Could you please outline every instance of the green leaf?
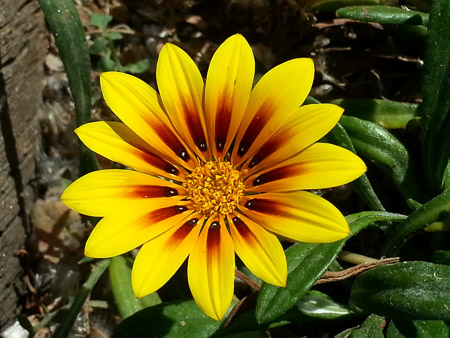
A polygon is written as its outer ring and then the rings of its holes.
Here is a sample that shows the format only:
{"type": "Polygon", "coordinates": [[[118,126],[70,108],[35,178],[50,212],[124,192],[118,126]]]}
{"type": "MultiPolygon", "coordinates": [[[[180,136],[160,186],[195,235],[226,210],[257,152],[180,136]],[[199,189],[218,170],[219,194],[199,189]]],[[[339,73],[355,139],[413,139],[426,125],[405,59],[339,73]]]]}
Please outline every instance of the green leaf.
{"type": "Polygon", "coordinates": [[[111,54],[109,50],[107,54],[102,56],[99,62],[99,69],[101,72],[112,71],[117,70],[117,67],[116,62],[111,59],[111,54]]]}
{"type": "Polygon", "coordinates": [[[99,28],[103,30],[106,29],[106,28],[111,21],[112,21],[113,17],[109,15],[102,15],[94,13],[91,13],[91,20],[89,24],[90,26],[94,26],[99,28]]]}
{"type": "Polygon", "coordinates": [[[437,250],[432,257],[431,261],[434,263],[439,264],[450,266],[450,251],[441,250],[437,250]]]}
{"type": "MultiPolygon", "coordinates": [[[[382,204],[375,192],[366,174],[364,174],[354,181],[349,184],[358,194],[361,198],[372,210],[379,211],[386,211],[382,204]]],[[[352,142],[345,129],[339,122],[329,133],[327,137],[330,141],[355,153],[356,153],[352,142]]]]}
{"type": "Polygon", "coordinates": [[[324,11],[333,12],[342,7],[350,6],[365,5],[376,5],[380,4],[383,0],[316,0],[311,2],[311,3],[308,7],[313,10],[320,12],[324,11]]]}
{"type": "Polygon", "coordinates": [[[335,335],[334,338],[346,338],[350,337],[352,332],[358,328],[352,327],[354,328],[349,328],[335,335]]]}
{"type": "Polygon", "coordinates": [[[410,337],[421,338],[449,338],[449,330],[447,326],[444,321],[422,320],[408,320],[396,319],[391,321],[388,328],[386,336],[388,338],[406,338],[410,337]]]}
{"type": "Polygon", "coordinates": [[[107,50],[107,44],[105,40],[103,38],[99,37],[100,38],[97,38],[91,46],[89,50],[91,54],[97,55],[101,55],[103,53],[107,50]]]}
{"type": "Polygon", "coordinates": [[[113,292],[114,298],[122,318],[126,318],[139,311],[149,306],[153,306],[162,302],[157,293],[150,294],[145,297],[138,299],[135,296],[131,286],[131,268],[132,262],[124,257],[122,256],[118,256],[111,259],[111,263],[109,268],[111,287],[113,292]]]}
{"type": "Polygon", "coordinates": [[[391,320],[389,324],[388,328],[386,332],[386,338],[406,338],[396,327],[393,320],[391,320]]]}
{"type": "Polygon", "coordinates": [[[104,33],[103,32],[103,37],[111,41],[118,40],[119,40],[123,39],[123,35],[121,33],[117,32],[112,32],[108,31],[104,33]]]}
{"type": "Polygon", "coordinates": [[[432,320],[450,320],[450,300],[448,296],[450,292],[450,267],[426,262],[406,262],[377,267],[359,275],[352,286],[350,300],[350,306],[362,311],[386,316],[390,318],[432,320]]]}
{"type": "MultiPolygon", "coordinates": [[[[84,31],[78,13],[72,0],[38,0],[39,4],[45,16],[53,35],[66,71],[75,107],[77,126],[91,121],[91,80],[90,76],[91,68],[90,59],[84,31]]],[[[97,170],[99,166],[94,154],[88,149],[84,145],[80,145],[80,173],[83,174],[93,170],[97,170]]]]}
{"type": "Polygon", "coordinates": [[[382,24],[396,24],[419,25],[427,25],[429,16],[428,14],[419,11],[407,10],[401,8],[388,6],[349,6],[337,10],[336,15],[340,17],[366,22],[374,22],[382,24]]]}
{"type": "Polygon", "coordinates": [[[198,306],[192,299],[188,301],[178,301],[162,303],[142,310],[127,318],[115,328],[112,338],[147,337],[209,337],[220,328],[221,323],[212,319],[202,312],[198,306]]]}
{"type": "Polygon", "coordinates": [[[347,307],[334,301],[332,298],[318,291],[310,291],[292,308],[282,315],[272,321],[262,323],[258,323],[255,319],[255,311],[250,311],[233,318],[229,326],[220,329],[213,335],[219,337],[226,336],[233,334],[248,332],[261,331],[290,324],[309,322],[313,320],[332,320],[347,319],[355,313],[347,307]]]}
{"type": "Polygon", "coordinates": [[[407,198],[412,198],[420,201],[423,197],[416,180],[416,176],[413,164],[406,149],[401,142],[385,129],[374,123],[353,117],[349,116],[342,116],[340,122],[347,132],[351,139],[357,153],[371,160],[383,170],[393,181],[402,194],[407,198]]]}
{"type": "Polygon", "coordinates": [[[68,336],[77,317],[85,301],[95,285],[106,269],[108,268],[110,262],[109,258],[104,260],[100,261],[96,268],[90,275],[75,298],[67,313],[64,317],[62,322],[57,328],[54,333],[52,337],[57,338],[64,338],[68,336]]]}
{"type": "Polygon", "coordinates": [[[122,71],[131,73],[135,74],[139,74],[144,72],[148,70],[150,66],[150,63],[148,59],[144,59],[133,64],[129,64],[121,67],[122,69],[122,71]]]}
{"type": "MultiPolygon", "coordinates": [[[[366,174],[364,174],[354,181],[350,183],[351,187],[356,191],[361,198],[372,210],[379,211],[386,211],[382,204],[375,192],[366,174]]],[[[345,148],[355,153],[355,149],[350,138],[345,130],[340,123],[337,123],[335,127],[328,133],[327,138],[328,139],[335,144],[345,148]]],[[[314,98],[309,95],[306,99],[304,104],[319,104],[320,102],[314,98]]]]}
{"type": "Polygon", "coordinates": [[[312,318],[325,320],[342,319],[350,316],[354,314],[352,310],[345,306],[336,302],[329,296],[318,291],[309,291],[306,295],[302,297],[298,303],[295,306],[298,311],[305,316],[312,318]]]}
{"type": "Polygon", "coordinates": [[[421,207],[422,207],[423,204],[416,201],[412,199],[409,199],[408,198],[407,203],[411,210],[417,210],[421,207]]]}
{"type": "Polygon", "coordinates": [[[328,244],[317,244],[297,243],[293,245],[286,250],[286,256],[288,263],[288,275],[286,288],[281,288],[265,283],[263,283],[259,293],[256,310],[256,315],[257,321],[261,323],[273,320],[284,313],[296,303],[313,285],[327,269],[328,265],[334,260],[344,244],[344,240],[328,244]]]}
{"type": "Polygon", "coordinates": [[[293,245],[286,250],[286,255],[288,263],[288,269],[287,286],[284,288],[277,287],[264,282],[259,293],[256,308],[256,318],[259,323],[269,322],[283,314],[297,303],[313,285],[323,274],[331,263],[337,256],[348,238],[354,235],[370,224],[377,221],[397,221],[405,219],[407,216],[383,212],[361,212],[363,213],[354,214],[347,217],[351,230],[351,235],[347,238],[333,243],[321,244],[297,243],[293,245]]]}
{"type": "Polygon", "coordinates": [[[240,334],[257,331],[261,331],[290,324],[301,322],[305,320],[304,316],[294,309],[291,309],[283,315],[276,319],[276,320],[261,324],[256,321],[255,316],[255,311],[246,312],[234,318],[227,327],[223,327],[218,330],[212,337],[227,337],[231,335],[240,334]]]}
{"type": "Polygon", "coordinates": [[[423,124],[423,143],[425,174],[433,192],[438,193],[445,187],[450,189],[450,120],[449,116],[450,100],[450,0],[433,0],[432,5],[425,53],[422,84],[423,106],[422,120],[423,124]]]}
{"type": "Polygon", "coordinates": [[[405,221],[393,228],[392,232],[389,234],[384,251],[384,255],[390,256],[398,253],[401,247],[408,238],[416,232],[424,228],[428,225],[442,218],[448,217],[448,213],[450,210],[450,190],[446,190],[440,195],[424,204],[418,209],[409,215],[405,221]]]}
{"type": "Polygon", "coordinates": [[[417,45],[418,46],[422,46],[425,42],[426,37],[427,33],[427,27],[425,26],[418,25],[414,26],[410,25],[399,25],[395,28],[400,32],[402,32],[406,34],[410,40],[414,41],[417,45]]]}
{"type": "Polygon", "coordinates": [[[91,95],[91,82],[90,75],[91,67],[89,54],[83,27],[79,18],[78,13],[72,0],[39,0],[39,4],[45,15],[46,19],[55,38],[56,43],[67,74],[69,83],[74,101],[77,118],[77,126],[90,121],[91,95]]]}
{"type": "Polygon", "coordinates": [[[351,338],[368,338],[366,337],[375,338],[384,338],[382,324],[384,320],[384,317],[378,316],[372,314],[362,323],[360,328],[353,330],[350,335],[351,338]]]}
{"type": "Polygon", "coordinates": [[[345,109],[345,115],[352,116],[375,123],[386,129],[404,129],[410,121],[419,118],[419,105],[411,103],[391,101],[387,100],[369,99],[341,99],[331,101],[331,103],[338,105],[345,109]]]}

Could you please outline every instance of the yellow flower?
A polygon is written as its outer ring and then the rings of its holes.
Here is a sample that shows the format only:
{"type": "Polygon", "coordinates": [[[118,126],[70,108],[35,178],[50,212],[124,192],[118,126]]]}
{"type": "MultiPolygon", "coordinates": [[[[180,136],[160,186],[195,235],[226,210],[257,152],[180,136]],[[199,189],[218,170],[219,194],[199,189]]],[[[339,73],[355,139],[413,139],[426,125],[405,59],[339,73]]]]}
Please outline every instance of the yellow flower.
{"type": "Polygon", "coordinates": [[[235,252],[256,276],[269,283],[279,286],[286,286],[287,266],[284,250],[275,235],[280,235],[297,241],[319,243],[336,241],[350,234],[348,224],[340,212],[331,204],[317,195],[303,190],[328,188],[345,184],[359,177],[367,169],[362,160],[349,151],[334,145],[315,142],[325,135],[338,121],[344,110],[331,104],[301,106],[312,86],[314,71],[313,60],[306,58],[293,59],[274,68],[262,77],[252,90],[255,62],[250,46],[240,34],[226,39],[213,56],[205,83],[193,60],[182,49],[167,43],[160,52],[156,75],[159,93],[137,78],[119,72],[109,72],[101,74],[101,87],[105,101],[122,122],[93,122],[80,127],[75,131],[83,143],[99,154],[135,170],[100,170],[83,176],[68,187],[61,198],[71,208],[83,214],[104,218],[95,227],[86,243],[85,254],[90,257],[103,258],[120,255],[142,245],[132,269],[132,287],[138,298],[157,290],[166,283],[188,257],[188,280],[193,297],[201,309],[209,316],[217,320],[223,318],[232,300],[234,283],[235,252]]]}

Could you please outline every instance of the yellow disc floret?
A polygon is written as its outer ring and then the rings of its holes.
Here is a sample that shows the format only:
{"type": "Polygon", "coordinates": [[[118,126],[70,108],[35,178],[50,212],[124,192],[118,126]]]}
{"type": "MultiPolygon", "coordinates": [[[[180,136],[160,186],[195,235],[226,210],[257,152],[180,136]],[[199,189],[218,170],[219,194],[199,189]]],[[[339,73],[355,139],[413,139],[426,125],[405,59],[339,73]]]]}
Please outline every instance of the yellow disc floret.
{"type": "Polygon", "coordinates": [[[184,185],[188,192],[188,195],[195,209],[207,216],[214,216],[218,214],[225,216],[233,212],[237,206],[241,197],[244,195],[245,186],[242,180],[241,173],[232,166],[229,162],[218,161],[214,162],[210,161],[193,170],[186,178],[184,185]]]}

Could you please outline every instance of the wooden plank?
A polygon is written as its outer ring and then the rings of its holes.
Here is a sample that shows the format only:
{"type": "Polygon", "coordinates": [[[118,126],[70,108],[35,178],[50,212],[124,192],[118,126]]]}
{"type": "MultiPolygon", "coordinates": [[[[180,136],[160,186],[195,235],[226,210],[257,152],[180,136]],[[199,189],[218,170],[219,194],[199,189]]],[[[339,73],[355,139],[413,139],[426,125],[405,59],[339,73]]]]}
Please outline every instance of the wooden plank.
{"type": "Polygon", "coordinates": [[[43,62],[47,47],[44,19],[36,0],[0,0],[0,167],[0,299],[0,331],[13,324],[20,309],[20,299],[26,291],[22,282],[23,273],[18,256],[18,250],[23,249],[26,237],[31,231],[29,216],[35,199],[34,190],[31,183],[35,176],[35,153],[40,134],[37,113],[38,108],[42,103],[42,92],[44,84],[43,62]]]}
{"type": "Polygon", "coordinates": [[[19,310],[18,303],[19,298],[24,294],[24,289],[21,278],[22,276],[22,269],[21,269],[17,251],[22,248],[25,240],[25,233],[19,217],[16,217],[0,238],[0,255],[2,258],[0,261],[0,286],[2,296],[2,300],[0,300],[2,310],[0,310],[0,323],[2,323],[3,328],[12,323],[17,315],[17,311],[19,310]],[[5,305],[6,299],[8,303],[15,301],[15,303],[5,305]]]}

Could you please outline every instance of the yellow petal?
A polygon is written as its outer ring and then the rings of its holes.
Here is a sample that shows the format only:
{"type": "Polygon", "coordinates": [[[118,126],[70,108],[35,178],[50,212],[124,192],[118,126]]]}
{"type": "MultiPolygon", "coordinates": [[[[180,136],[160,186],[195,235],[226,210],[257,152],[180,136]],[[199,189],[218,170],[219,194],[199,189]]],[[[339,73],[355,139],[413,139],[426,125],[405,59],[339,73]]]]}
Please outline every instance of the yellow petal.
{"type": "Polygon", "coordinates": [[[320,189],[333,187],[345,184],[354,180],[360,176],[366,171],[366,167],[364,163],[357,155],[346,149],[331,144],[321,143],[316,143],[292,158],[285,161],[273,167],[264,170],[255,174],[245,181],[247,191],[254,192],[264,192],[287,191],[310,189],[320,189]]]}
{"type": "Polygon", "coordinates": [[[246,164],[244,168],[248,167],[249,171],[249,175],[261,169],[273,166],[297,154],[324,136],[334,127],[341,117],[344,110],[339,106],[331,104],[310,104],[312,105],[302,106],[296,111],[295,115],[280,128],[277,133],[260,147],[256,153],[246,164]]]}
{"type": "Polygon", "coordinates": [[[317,243],[326,243],[339,240],[347,236],[350,232],[348,224],[340,211],[329,202],[322,198],[309,192],[300,191],[291,193],[269,193],[252,196],[247,196],[242,199],[243,206],[239,207],[241,212],[270,231],[291,239],[304,242],[317,243]]]}
{"type": "Polygon", "coordinates": [[[119,122],[106,122],[100,121],[85,124],[75,130],[76,133],[82,142],[91,150],[113,161],[132,168],[138,171],[153,175],[162,176],[177,180],[183,180],[180,178],[185,176],[186,170],[180,166],[176,166],[158,156],[151,147],[124,124],[119,122]]]}
{"type": "Polygon", "coordinates": [[[101,74],[100,81],[103,96],[107,104],[116,115],[135,133],[155,149],[162,153],[173,161],[191,169],[195,167],[196,163],[188,149],[178,137],[174,131],[169,120],[160,105],[160,98],[156,91],[147,84],[136,77],[124,73],[116,72],[106,72],[101,74]]]}
{"type": "Polygon", "coordinates": [[[118,210],[118,212],[110,216],[104,217],[95,227],[88,239],[85,248],[85,254],[87,257],[100,258],[106,258],[120,255],[131,250],[160,235],[170,229],[192,213],[182,202],[175,204],[171,201],[165,202],[159,201],[158,205],[143,211],[131,209],[118,210]]]}
{"type": "Polygon", "coordinates": [[[83,214],[91,216],[100,217],[113,214],[124,208],[128,204],[133,203],[128,208],[137,209],[138,205],[144,210],[168,201],[175,203],[186,195],[185,189],[179,185],[145,174],[128,170],[110,169],[112,170],[101,170],[88,173],[71,184],[62,194],[61,199],[67,206],[83,214]]]}
{"type": "Polygon", "coordinates": [[[132,272],[132,286],[136,297],[141,298],[157,290],[161,287],[171,278],[188,256],[196,242],[203,222],[202,217],[198,214],[194,213],[179,224],[167,232],[143,245],[138,254],[134,262],[132,272]]]}
{"type": "Polygon", "coordinates": [[[257,149],[292,116],[303,102],[307,96],[312,86],[314,74],[314,67],[312,59],[302,58],[288,61],[272,69],[262,77],[253,90],[251,94],[249,103],[241,123],[239,127],[232,156],[233,165],[237,165],[243,162],[256,152],[257,149]]]}
{"type": "Polygon", "coordinates": [[[180,48],[172,44],[165,44],[159,55],[156,72],[157,83],[163,104],[169,117],[176,129],[181,135],[188,146],[201,158],[205,161],[205,156],[210,158],[210,150],[207,143],[207,137],[202,107],[203,80],[197,67],[191,58],[180,48]]]}
{"type": "Polygon", "coordinates": [[[224,223],[223,219],[218,220],[214,220],[210,218],[203,229],[195,246],[189,258],[188,265],[188,278],[190,289],[195,301],[205,314],[216,320],[221,320],[225,314],[232,300],[234,285],[234,271],[235,267],[234,250],[233,242],[224,223]]]}
{"type": "Polygon", "coordinates": [[[276,236],[268,232],[262,227],[244,216],[236,213],[233,217],[228,217],[228,222],[236,253],[247,267],[254,275],[268,283],[278,286],[285,287],[287,276],[287,263],[284,251],[279,241],[276,236]]]}
{"type": "Polygon", "coordinates": [[[222,159],[232,142],[244,113],[249,99],[254,77],[255,67],[254,57],[251,49],[244,37],[240,34],[236,34],[227,39],[224,43],[219,46],[211,61],[208,71],[205,88],[205,110],[206,122],[209,134],[209,138],[213,153],[215,158],[222,159]]]}

